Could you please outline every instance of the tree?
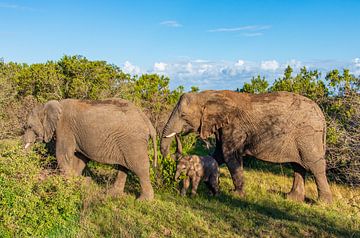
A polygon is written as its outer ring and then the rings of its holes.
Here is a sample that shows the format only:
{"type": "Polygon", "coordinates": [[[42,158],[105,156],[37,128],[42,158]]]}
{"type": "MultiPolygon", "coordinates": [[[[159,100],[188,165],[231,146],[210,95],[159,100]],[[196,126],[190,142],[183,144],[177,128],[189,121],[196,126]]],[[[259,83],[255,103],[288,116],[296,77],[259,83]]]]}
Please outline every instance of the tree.
{"type": "Polygon", "coordinates": [[[139,105],[146,110],[147,114],[157,130],[160,131],[164,120],[165,120],[164,116],[172,107],[178,100],[184,91],[184,87],[180,86],[171,92],[169,85],[170,79],[164,76],[160,76],[156,74],[142,74],[134,83],[134,89],[133,99],[137,105],[139,105]]]}
{"type": "Polygon", "coordinates": [[[328,95],[328,90],[322,80],[320,80],[321,74],[318,70],[307,70],[306,67],[301,68],[299,73],[294,77],[292,75],[293,70],[289,65],[284,72],[284,76],[276,80],[270,88],[270,91],[285,91],[294,92],[305,96],[310,98],[314,100],[319,100],[328,95]]]}
{"type": "Polygon", "coordinates": [[[267,89],[268,89],[269,84],[266,80],[265,77],[261,78],[259,74],[256,78],[254,77],[252,78],[250,83],[244,83],[244,85],[242,89],[241,89],[237,91],[243,92],[259,94],[260,93],[264,93],[268,91],[267,89]]]}
{"type": "Polygon", "coordinates": [[[342,95],[342,96],[347,95],[358,92],[360,88],[360,80],[353,75],[352,75],[348,69],[343,69],[343,73],[341,76],[337,69],[330,71],[325,77],[331,87],[333,88],[332,93],[342,95]]]}

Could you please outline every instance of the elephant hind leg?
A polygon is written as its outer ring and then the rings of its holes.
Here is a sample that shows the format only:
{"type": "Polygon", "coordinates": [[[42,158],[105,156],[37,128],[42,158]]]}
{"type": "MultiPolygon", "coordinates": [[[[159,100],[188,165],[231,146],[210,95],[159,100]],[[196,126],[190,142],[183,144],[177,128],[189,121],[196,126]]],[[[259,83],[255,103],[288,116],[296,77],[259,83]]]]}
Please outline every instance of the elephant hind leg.
{"type": "Polygon", "coordinates": [[[130,169],[139,177],[141,188],[141,192],[140,196],[137,200],[152,200],[154,197],[154,192],[151,184],[150,177],[149,164],[149,160],[147,156],[146,155],[146,159],[142,159],[138,161],[143,163],[139,163],[134,167],[130,169]]]}
{"type": "Polygon", "coordinates": [[[313,136],[314,137],[305,137],[298,141],[300,146],[299,150],[300,154],[302,160],[304,165],[310,170],[315,177],[315,181],[317,186],[319,200],[326,201],[324,202],[331,203],[332,201],[332,195],[328,181],[326,175],[326,169],[325,152],[323,148],[322,141],[322,137],[318,136],[317,137],[313,136]]]}
{"type": "Polygon", "coordinates": [[[309,166],[310,170],[313,174],[315,177],[315,181],[317,186],[318,194],[318,199],[321,201],[328,203],[332,203],[332,194],[328,182],[326,174],[326,163],[325,159],[322,159],[309,166]]]}
{"type": "Polygon", "coordinates": [[[114,183],[112,188],[110,189],[109,193],[113,196],[120,196],[124,195],[124,191],[127,175],[127,171],[128,171],[125,167],[119,166],[118,171],[117,177],[114,183]]]}
{"type": "Polygon", "coordinates": [[[287,194],[287,198],[288,198],[295,201],[304,201],[305,197],[305,180],[306,170],[300,165],[296,163],[292,163],[291,165],[292,165],[294,171],[294,175],[293,184],[291,191],[287,194]]]}

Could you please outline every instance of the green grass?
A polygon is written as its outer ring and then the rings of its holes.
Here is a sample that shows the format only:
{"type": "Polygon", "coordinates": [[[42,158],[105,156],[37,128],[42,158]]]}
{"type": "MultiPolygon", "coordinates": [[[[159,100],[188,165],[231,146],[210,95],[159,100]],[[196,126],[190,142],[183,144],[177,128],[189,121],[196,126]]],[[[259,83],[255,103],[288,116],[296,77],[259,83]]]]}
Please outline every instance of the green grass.
{"type": "MultiPolygon", "coordinates": [[[[234,197],[229,191],[233,186],[227,170],[222,169],[221,178],[221,195],[217,197],[209,197],[204,187],[200,188],[199,194],[196,198],[182,197],[173,192],[157,192],[155,201],[142,203],[136,201],[132,194],[122,198],[112,198],[105,196],[102,191],[95,192],[93,197],[87,199],[80,221],[80,230],[79,237],[112,237],[121,234],[126,237],[160,237],[164,236],[179,237],[355,237],[360,236],[360,210],[357,204],[360,202],[360,191],[337,185],[332,185],[335,198],[334,204],[330,205],[314,203],[297,203],[285,199],[283,194],[289,190],[291,185],[291,178],[266,172],[252,171],[247,170],[245,174],[247,183],[245,198],[234,197]]],[[[308,181],[307,186],[307,194],[310,201],[316,199],[316,187],[313,181],[308,181]]]]}
{"type": "Polygon", "coordinates": [[[275,173],[264,164],[249,163],[245,171],[246,187],[246,196],[242,198],[236,197],[228,191],[232,188],[232,181],[226,168],[221,168],[220,187],[222,192],[216,197],[209,197],[204,185],[200,185],[198,197],[192,198],[179,196],[175,188],[157,188],[154,202],[138,202],[134,197],[140,192],[137,182],[132,175],[126,187],[127,195],[118,199],[107,195],[107,189],[111,184],[114,170],[108,167],[91,165],[89,174],[95,178],[90,184],[86,178],[66,179],[57,174],[46,174],[44,157],[34,152],[26,153],[21,150],[17,142],[1,142],[0,147],[0,237],[107,237],[360,237],[360,189],[331,183],[335,203],[328,205],[315,202],[317,194],[314,181],[310,178],[306,182],[307,203],[292,202],[284,198],[284,194],[291,189],[292,179],[287,168],[279,165],[275,173]]]}

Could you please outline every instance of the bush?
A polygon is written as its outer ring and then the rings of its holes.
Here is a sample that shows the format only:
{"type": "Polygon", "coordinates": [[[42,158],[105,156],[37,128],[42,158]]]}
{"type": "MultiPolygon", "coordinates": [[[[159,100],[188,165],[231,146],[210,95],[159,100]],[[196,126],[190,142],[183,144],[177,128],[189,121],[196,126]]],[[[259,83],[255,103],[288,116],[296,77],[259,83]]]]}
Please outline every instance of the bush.
{"type": "Polygon", "coordinates": [[[79,212],[81,205],[81,181],[77,179],[66,179],[62,176],[55,174],[48,176],[49,171],[43,169],[41,165],[45,161],[39,154],[33,151],[25,154],[18,141],[1,141],[0,148],[0,231],[0,237],[20,237],[29,236],[36,237],[55,236],[61,234],[67,234],[74,237],[78,229],[76,225],[79,219],[79,212]]]}

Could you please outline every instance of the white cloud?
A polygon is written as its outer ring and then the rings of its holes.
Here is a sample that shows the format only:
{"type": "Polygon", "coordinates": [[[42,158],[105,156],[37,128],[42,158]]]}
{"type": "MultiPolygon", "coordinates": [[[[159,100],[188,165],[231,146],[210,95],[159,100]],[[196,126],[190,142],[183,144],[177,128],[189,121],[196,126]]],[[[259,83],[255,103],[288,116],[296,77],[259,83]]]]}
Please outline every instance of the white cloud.
{"type": "Polygon", "coordinates": [[[123,69],[124,72],[128,74],[135,75],[137,75],[141,73],[140,67],[134,65],[128,61],[127,60],[124,64],[123,69]]]}
{"type": "Polygon", "coordinates": [[[275,60],[269,60],[267,61],[262,61],[261,64],[261,69],[266,70],[270,70],[274,71],[278,69],[279,67],[279,63],[275,60]]]}
{"type": "Polygon", "coordinates": [[[294,69],[301,69],[299,68],[303,67],[302,62],[295,59],[290,59],[292,60],[287,61],[284,66],[284,68],[288,66],[289,66],[294,69]]]}
{"type": "Polygon", "coordinates": [[[243,60],[238,60],[235,64],[236,67],[239,67],[244,65],[245,63],[245,61],[243,60]]]}
{"type": "Polygon", "coordinates": [[[174,20],[166,20],[168,21],[164,21],[159,24],[169,27],[173,27],[175,28],[179,27],[182,27],[183,25],[174,20]]]}
{"type": "Polygon", "coordinates": [[[154,71],[161,71],[159,72],[165,71],[165,70],[167,66],[167,64],[162,62],[156,62],[154,65],[154,71]]]}
{"type": "Polygon", "coordinates": [[[254,37],[261,36],[265,33],[259,32],[256,32],[252,33],[244,33],[243,35],[247,37],[254,37]]]}
{"type": "Polygon", "coordinates": [[[227,27],[223,28],[211,29],[207,31],[209,32],[229,32],[246,31],[257,31],[269,29],[272,27],[269,25],[247,25],[249,26],[245,26],[229,28],[227,27]]]}
{"type": "Polygon", "coordinates": [[[356,67],[360,67],[360,58],[356,58],[353,60],[353,64],[354,63],[356,67]]]}
{"type": "Polygon", "coordinates": [[[225,89],[234,90],[242,87],[244,82],[249,82],[253,76],[264,76],[270,84],[276,79],[282,76],[286,67],[290,65],[294,71],[293,76],[299,72],[301,67],[305,66],[311,70],[318,69],[324,77],[331,69],[338,69],[349,68],[350,72],[358,76],[360,75],[360,58],[346,61],[319,60],[315,61],[301,61],[294,59],[282,62],[276,60],[250,61],[243,59],[239,59],[235,61],[214,61],[203,59],[198,59],[184,58],[173,62],[161,61],[155,62],[152,69],[146,70],[142,70],[138,67],[133,65],[129,62],[125,62],[123,71],[133,74],[150,73],[156,73],[168,76],[170,79],[170,87],[173,89],[180,85],[184,86],[185,90],[189,90],[191,86],[198,86],[201,90],[210,89],[225,89]]]}
{"type": "Polygon", "coordinates": [[[0,8],[8,9],[19,10],[23,10],[34,11],[35,9],[30,7],[18,5],[16,4],[0,3],[0,8]]]}

